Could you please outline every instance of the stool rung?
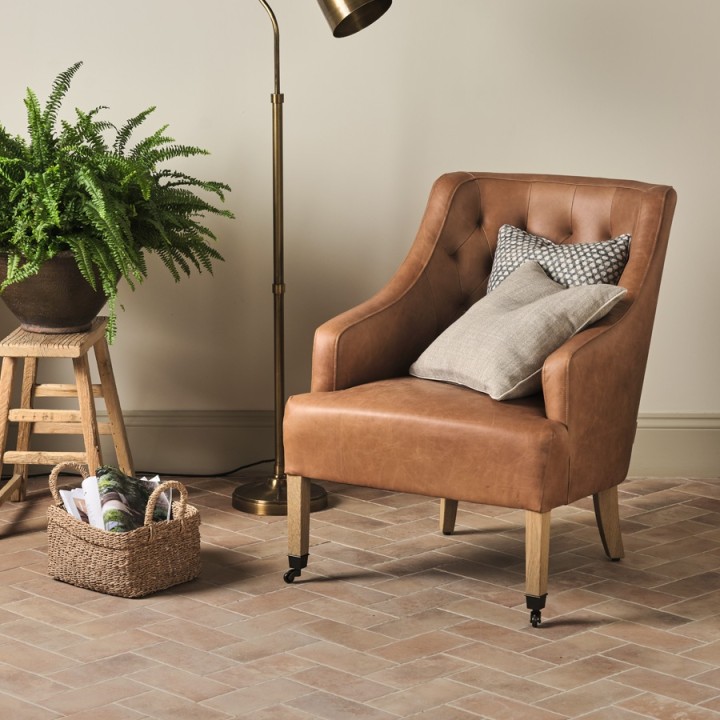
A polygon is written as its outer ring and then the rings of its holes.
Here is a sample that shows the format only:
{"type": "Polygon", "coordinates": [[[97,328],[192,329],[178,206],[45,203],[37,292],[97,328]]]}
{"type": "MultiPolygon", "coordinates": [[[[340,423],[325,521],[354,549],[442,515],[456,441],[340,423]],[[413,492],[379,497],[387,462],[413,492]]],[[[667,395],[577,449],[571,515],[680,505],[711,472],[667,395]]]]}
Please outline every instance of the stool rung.
{"type": "Polygon", "coordinates": [[[15,422],[46,422],[51,423],[62,422],[81,423],[81,415],[79,411],[75,410],[57,410],[22,408],[9,410],[8,416],[9,420],[15,422]]]}
{"type": "Polygon", "coordinates": [[[67,461],[71,461],[83,463],[87,462],[87,457],[85,452],[55,452],[33,451],[7,451],[3,456],[3,462],[10,464],[31,464],[56,465],[61,462],[67,461]]]}
{"type": "MultiPolygon", "coordinates": [[[[58,422],[36,422],[33,426],[33,434],[82,434],[83,431],[81,423],[70,422],[66,423],[58,422]]],[[[111,435],[111,427],[109,423],[97,423],[98,434],[103,435],[111,435]]]]}
{"type": "MultiPolygon", "coordinates": [[[[42,384],[38,384],[34,386],[34,393],[36,397],[77,397],[77,389],[75,385],[71,384],[59,384],[46,383],[42,384]]],[[[92,384],[93,397],[103,398],[102,386],[98,384],[92,384]]]]}

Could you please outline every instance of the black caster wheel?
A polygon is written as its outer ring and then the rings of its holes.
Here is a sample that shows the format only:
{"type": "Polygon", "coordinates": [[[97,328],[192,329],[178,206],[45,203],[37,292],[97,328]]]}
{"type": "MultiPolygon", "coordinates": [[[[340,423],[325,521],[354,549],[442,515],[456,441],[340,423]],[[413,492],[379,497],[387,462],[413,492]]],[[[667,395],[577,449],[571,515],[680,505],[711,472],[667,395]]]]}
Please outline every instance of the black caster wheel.
{"type": "Polygon", "coordinates": [[[301,575],[301,570],[293,568],[286,572],[283,576],[284,581],[289,584],[293,583],[294,580],[301,575]]]}
{"type": "Polygon", "coordinates": [[[538,628],[541,624],[541,612],[538,610],[532,610],[530,614],[530,622],[533,628],[538,628]]]}

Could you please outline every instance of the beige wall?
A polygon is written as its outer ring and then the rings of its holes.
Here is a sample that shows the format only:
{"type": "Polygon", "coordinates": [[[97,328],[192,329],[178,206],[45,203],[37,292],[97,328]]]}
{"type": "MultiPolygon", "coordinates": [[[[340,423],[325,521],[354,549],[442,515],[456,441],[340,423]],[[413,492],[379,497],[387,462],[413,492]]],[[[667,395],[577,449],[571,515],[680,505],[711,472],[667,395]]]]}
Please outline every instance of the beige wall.
{"type": "MultiPolygon", "coordinates": [[[[534,171],[631,178],[675,185],[679,197],[640,416],[667,419],[668,427],[687,418],[710,426],[710,453],[720,431],[720,384],[717,380],[720,244],[717,240],[720,98],[718,89],[720,1],[704,0],[397,0],[382,21],[350,39],[333,40],[313,0],[274,0],[282,35],[283,89],[285,94],[286,242],[288,392],[307,389],[312,332],[318,323],[373,293],[391,275],[411,243],[433,179],[450,170],[534,171]]],[[[0,30],[0,122],[19,133],[24,125],[22,97],[28,84],[44,97],[55,74],[80,58],[85,61],[69,99],[78,106],[110,105],[109,119],[119,120],[156,103],[155,124],[167,123],[178,140],[208,147],[213,156],[193,163],[192,171],[232,185],[229,205],[238,219],[213,222],[226,261],[213,276],[194,276],[177,285],[161,270],[134,294],[123,290],[118,339],[112,350],[120,393],[141,464],[168,467],[174,456],[201,469],[219,469],[255,459],[259,445],[245,423],[272,408],[271,182],[270,95],[272,88],[272,35],[266,14],[255,0],[126,0],[120,4],[86,0],[6,0],[0,30]],[[182,434],[167,418],[190,417],[182,434]]],[[[10,330],[14,322],[0,309],[0,332],[10,330]]]]}

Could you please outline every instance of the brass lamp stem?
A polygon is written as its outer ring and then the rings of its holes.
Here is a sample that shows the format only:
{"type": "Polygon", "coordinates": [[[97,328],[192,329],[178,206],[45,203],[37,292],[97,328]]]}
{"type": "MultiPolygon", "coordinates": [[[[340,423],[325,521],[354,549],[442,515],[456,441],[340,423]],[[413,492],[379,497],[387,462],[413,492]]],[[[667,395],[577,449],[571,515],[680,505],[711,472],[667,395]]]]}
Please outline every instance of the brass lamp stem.
{"type": "MultiPolygon", "coordinates": [[[[271,96],[272,113],[273,181],[273,282],[272,289],[274,301],[274,422],[275,450],[274,473],[270,478],[240,486],[233,491],[232,504],[235,509],[258,515],[282,515],[287,513],[287,496],[283,434],[283,424],[285,397],[284,297],[285,293],[284,270],[284,202],[283,153],[283,107],[284,97],[280,90],[280,36],[276,16],[266,0],[259,0],[270,18],[274,36],[274,90],[271,96]]],[[[319,510],[327,506],[327,494],[323,487],[313,484],[311,490],[311,510],[319,510]]]]}
{"type": "Polygon", "coordinates": [[[265,0],[258,0],[267,12],[272,25],[274,37],[274,91],[271,97],[273,118],[272,146],[273,152],[273,282],[272,288],[274,299],[274,399],[275,453],[274,480],[280,481],[285,479],[284,452],[282,429],[285,397],[284,348],[284,296],[285,292],[284,273],[284,188],[283,165],[283,107],[284,97],[280,90],[280,42],[279,27],[274,12],[265,0]]]}

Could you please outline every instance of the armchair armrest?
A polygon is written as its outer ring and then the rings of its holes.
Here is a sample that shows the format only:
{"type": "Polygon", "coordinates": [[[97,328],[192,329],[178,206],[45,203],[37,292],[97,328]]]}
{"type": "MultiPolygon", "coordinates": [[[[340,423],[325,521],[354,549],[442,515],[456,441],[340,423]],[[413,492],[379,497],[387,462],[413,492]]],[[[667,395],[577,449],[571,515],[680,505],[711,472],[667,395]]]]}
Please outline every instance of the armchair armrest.
{"type": "Polygon", "coordinates": [[[618,484],[625,479],[630,461],[653,321],[644,324],[638,308],[626,300],[600,323],[574,336],[546,359],[542,374],[546,416],[567,425],[570,444],[570,473],[569,502],[618,484]]]}
{"type": "MultiPolygon", "coordinates": [[[[486,289],[484,284],[464,289],[458,270],[457,256],[462,254],[462,245],[474,233],[479,233],[480,199],[474,176],[468,173],[449,173],[438,179],[433,186],[419,230],[407,257],[389,283],[371,299],[325,323],[316,331],[313,353],[312,391],[330,391],[407,374],[410,365],[440,332],[459,316],[486,289]]],[[[491,264],[490,251],[484,243],[481,250],[486,256],[487,275],[491,264]]],[[[481,268],[482,262],[479,256],[473,258],[481,268]]]]}
{"type": "Polygon", "coordinates": [[[406,267],[407,260],[395,277],[378,293],[369,300],[321,325],[315,333],[312,366],[312,392],[329,391],[342,389],[365,383],[406,374],[410,365],[434,337],[435,327],[431,302],[428,297],[429,287],[421,275],[413,278],[406,267]]]}

